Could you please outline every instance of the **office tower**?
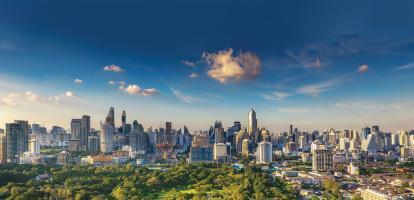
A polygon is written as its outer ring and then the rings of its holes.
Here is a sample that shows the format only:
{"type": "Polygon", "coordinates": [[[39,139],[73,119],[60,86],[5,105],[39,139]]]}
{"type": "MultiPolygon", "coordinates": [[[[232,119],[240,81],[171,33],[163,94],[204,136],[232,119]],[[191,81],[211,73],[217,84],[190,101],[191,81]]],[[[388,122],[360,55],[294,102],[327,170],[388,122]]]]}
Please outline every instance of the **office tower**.
{"type": "Polygon", "coordinates": [[[391,142],[392,148],[394,148],[398,146],[399,146],[399,133],[392,133],[391,138],[391,142]]]}
{"type": "Polygon", "coordinates": [[[115,121],[114,112],[114,108],[112,107],[111,106],[108,114],[106,118],[106,122],[107,122],[111,125],[113,126],[111,127],[115,127],[115,121]]]}
{"type": "Polygon", "coordinates": [[[0,164],[2,164],[6,163],[7,159],[7,144],[6,135],[4,133],[0,133],[0,164]]]}
{"type": "Polygon", "coordinates": [[[260,132],[259,142],[260,140],[260,142],[263,141],[271,141],[271,137],[270,133],[267,129],[263,128],[262,128],[260,132]]]}
{"type": "Polygon", "coordinates": [[[235,121],[233,125],[234,128],[235,126],[235,131],[240,131],[241,129],[241,123],[239,121],[235,121]]]}
{"type": "Polygon", "coordinates": [[[40,154],[40,144],[37,137],[30,139],[29,142],[29,147],[28,151],[33,154],[37,155],[40,154]]]}
{"type": "Polygon", "coordinates": [[[175,142],[174,136],[172,130],[172,122],[166,122],[165,135],[166,139],[166,143],[169,144],[173,145],[175,142]]]}
{"type": "Polygon", "coordinates": [[[215,143],[225,143],[225,139],[224,130],[222,127],[218,127],[214,129],[215,143]]]}
{"type": "Polygon", "coordinates": [[[366,128],[362,128],[361,134],[361,138],[362,140],[366,140],[367,139],[369,134],[371,134],[371,129],[368,127],[364,127],[366,128]]]}
{"type": "Polygon", "coordinates": [[[31,134],[39,134],[40,132],[40,125],[38,124],[32,124],[31,127],[31,134]]]}
{"type": "Polygon", "coordinates": [[[292,136],[293,134],[293,126],[294,125],[290,124],[289,129],[289,136],[292,136]]]}
{"type": "Polygon", "coordinates": [[[215,143],[214,146],[214,160],[219,161],[226,161],[227,155],[227,145],[223,143],[215,143]]]}
{"type": "Polygon", "coordinates": [[[249,154],[251,140],[247,139],[244,139],[242,142],[242,155],[244,156],[248,156],[249,154]]]}
{"type": "Polygon", "coordinates": [[[126,124],[126,114],[125,109],[122,113],[122,126],[123,128],[126,124]]]}
{"type": "Polygon", "coordinates": [[[391,140],[392,136],[391,133],[385,133],[384,136],[384,150],[387,152],[391,150],[392,149],[391,140]]]}
{"type": "Polygon", "coordinates": [[[260,142],[258,145],[256,156],[256,162],[259,163],[267,164],[271,162],[272,162],[272,157],[273,159],[272,152],[272,143],[268,142],[260,142]]]}
{"type": "Polygon", "coordinates": [[[81,119],[72,119],[71,122],[71,142],[70,149],[73,151],[79,151],[80,149],[81,125],[81,119]]]}
{"type": "Polygon", "coordinates": [[[312,158],[312,165],[313,171],[318,171],[316,172],[324,171],[322,172],[334,170],[333,169],[333,151],[330,149],[326,149],[322,148],[320,149],[315,149],[312,158]]]}
{"type": "Polygon", "coordinates": [[[378,125],[374,125],[374,127],[373,125],[371,129],[372,133],[376,133],[379,134],[380,132],[379,126],[378,125]]]}
{"type": "Polygon", "coordinates": [[[306,140],[305,136],[301,135],[298,137],[298,144],[300,149],[302,149],[307,146],[306,140]]]}
{"type": "Polygon", "coordinates": [[[410,153],[409,152],[409,148],[407,147],[402,147],[400,150],[400,159],[405,160],[408,158],[410,153]]]}
{"type": "Polygon", "coordinates": [[[236,151],[238,154],[242,154],[242,144],[244,139],[248,139],[248,135],[246,129],[242,129],[238,132],[237,132],[235,141],[236,151]]]}
{"type": "Polygon", "coordinates": [[[81,128],[81,119],[72,119],[71,122],[71,139],[75,139],[79,140],[80,136],[81,128]]]}
{"type": "Polygon", "coordinates": [[[129,144],[131,147],[133,151],[141,152],[145,153],[147,145],[147,138],[144,132],[144,130],[141,124],[138,123],[137,120],[134,120],[133,123],[132,131],[129,136],[129,144]]]}
{"type": "Polygon", "coordinates": [[[80,137],[78,139],[79,143],[79,147],[82,151],[86,151],[88,146],[88,137],[90,134],[90,116],[86,115],[83,115],[81,121],[80,137]]]}
{"type": "Polygon", "coordinates": [[[211,147],[192,147],[190,148],[189,161],[190,163],[203,162],[211,162],[213,159],[213,151],[211,147]]]}
{"type": "Polygon", "coordinates": [[[87,149],[89,153],[93,153],[94,154],[99,153],[99,137],[91,135],[89,136],[88,137],[88,147],[87,149]]]}
{"type": "Polygon", "coordinates": [[[30,127],[28,123],[28,121],[22,120],[15,120],[14,123],[19,124],[21,127],[23,131],[23,139],[22,139],[24,151],[27,151],[28,149],[28,145],[29,135],[30,127]]]}
{"type": "Polygon", "coordinates": [[[27,150],[25,138],[25,131],[21,124],[15,123],[7,123],[6,126],[6,141],[7,139],[6,146],[6,158],[8,163],[19,163],[19,156],[24,152],[27,150]]]}
{"type": "Polygon", "coordinates": [[[367,137],[367,139],[362,141],[361,144],[361,149],[369,153],[375,153],[383,149],[382,143],[380,138],[379,138],[377,134],[369,134],[367,137]]]}
{"type": "Polygon", "coordinates": [[[349,142],[349,139],[347,138],[340,138],[339,143],[339,149],[345,151],[347,151],[349,142]]]}
{"type": "Polygon", "coordinates": [[[248,132],[250,138],[255,142],[257,142],[257,123],[256,112],[252,109],[251,110],[248,114],[248,128],[247,132],[248,132]]]}
{"type": "Polygon", "coordinates": [[[355,139],[351,139],[349,143],[350,144],[349,147],[349,151],[357,151],[358,149],[359,144],[357,140],[355,139]]]}
{"type": "Polygon", "coordinates": [[[113,149],[113,144],[114,128],[110,121],[108,121],[104,123],[101,122],[100,142],[100,148],[102,153],[111,153],[113,149]]]}
{"type": "Polygon", "coordinates": [[[399,135],[399,145],[405,147],[409,147],[409,135],[408,131],[398,131],[399,135]]]}

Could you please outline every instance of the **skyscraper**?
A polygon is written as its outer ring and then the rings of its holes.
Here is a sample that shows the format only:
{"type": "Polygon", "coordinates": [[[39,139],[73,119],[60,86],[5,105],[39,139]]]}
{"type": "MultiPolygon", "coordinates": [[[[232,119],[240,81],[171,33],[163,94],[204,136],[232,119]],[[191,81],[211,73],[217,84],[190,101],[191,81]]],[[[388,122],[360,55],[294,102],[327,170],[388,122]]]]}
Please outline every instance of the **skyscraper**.
{"type": "Polygon", "coordinates": [[[115,127],[115,121],[114,112],[114,108],[112,107],[111,106],[108,114],[106,118],[106,122],[107,122],[111,125],[113,126],[111,127],[115,127]]]}
{"type": "Polygon", "coordinates": [[[6,160],[7,154],[7,144],[6,135],[4,133],[0,133],[0,164],[2,164],[6,163],[7,159],[6,160]]]}
{"type": "Polygon", "coordinates": [[[113,142],[114,128],[110,121],[107,121],[104,123],[101,122],[100,141],[100,148],[102,153],[111,153],[113,149],[113,142]]]}
{"type": "Polygon", "coordinates": [[[314,171],[331,171],[333,168],[333,153],[332,149],[328,149],[322,148],[324,149],[315,149],[312,158],[312,167],[314,171]]]}
{"type": "Polygon", "coordinates": [[[174,144],[175,142],[174,137],[172,131],[172,123],[170,122],[166,122],[165,135],[166,140],[167,144],[174,144]]]}
{"type": "Polygon", "coordinates": [[[248,114],[248,133],[250,138],[256,142],[257,142],[257,123],[256,112],[252,109],[251,110],[248,114]]]}
{"type": "Polygon", "coordinates": [[[80,147],[80,143],[81,131],[81,119],[72,119],[71,122],[71,138],[72,144],[76,143],[76,146],[72,146],[72,150],[74,150],[78,151],[80,147]]]}
{"type": "Polygon", "coordinates": [[[125,127],[126,123],[126,114],[125,109],[122,113],[122,120],[121,118],[122,122],[122,127],[125,127]]]}
{"type": "Polygon", "coordinates": [[[258,163],[262,163],[267,164],[271,162],[272,162],[272,157],[273,159],[272,152],[272,143],[268,142],[260,142],[258,145],[257,151],[256,154],[256,162],[258,163]]]}
{"type": "Polygon", "coordinates": [[[23,131],[22,142],[23,142],[22,146],[25,152],[26,151],[28,150],[28,146],[29,134],[30,128],[28,122],[29,121],[21,120],[15,120],[14,123],[19,124],[21,127],[23,131]]]}
{"type": "Polygon", "coordinates": [[[90,116],[86,115],[83,115],[81,121],[80,132],[80,136],[78,139],[79,143],[79,147],[81,150],[86,151],[88,146],[88,137],[90,133],[90,116]]]}
{"type": "Polygon", "coordinates": [[[143,129],[142,125],[137,122],[137,120],[134,120],[133,123],[133,129],[129,136],[129,144],[131,147],[133,151],[137,151],[144,152],[146,151],[147,141],[147,139],[143,129]]]}
{"type": "Polygon", "coordinates": [[[21,154],[27,150],[26,144],[28,144],[28,141],[24,141],[25,139],[25,135],[24,137],[25,131],[21,124],[15,123],[7,123],[6,126],[6,141],[7,139],[6,146],[6,156],[7,162],[12,163],[19,163],[19,158],[20,154],[21,154]]]}

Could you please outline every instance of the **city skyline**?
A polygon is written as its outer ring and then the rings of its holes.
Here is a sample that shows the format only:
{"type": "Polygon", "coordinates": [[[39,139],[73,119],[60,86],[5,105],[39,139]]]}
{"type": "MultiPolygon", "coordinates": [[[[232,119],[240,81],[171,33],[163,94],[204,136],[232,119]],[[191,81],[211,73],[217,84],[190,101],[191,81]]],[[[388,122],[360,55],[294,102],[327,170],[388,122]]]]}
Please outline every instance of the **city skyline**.
{"type": "Polygon", "coordinates": [[[288,131],[289,124],[293,124],[301,130],[306,131],[329,129],[360,129],[366,126],[379,125],[383,131],[411,130],[414,119],[414,96],[412,85],[414,74],[414,37],[414,14],[406,4],[395,3],[391,5],[381,2],[344,2],[340,5],[328,2],[302,2],[300,6],[296,3],[232,2],[211,1],[201,2],[164,3],[162,8],[155,2],[136,3],[127,1],[118,5],[104,1],[98,8],[93,4],[78,2],[70,5],[62,2],[34,3],[28,2],[23,8],[15,2],[2,2],[0,8],[0,128],[5,128],[5,124],[18,119],[34,122],[50,127],[56,125],[66,128],[70,127],[70,119],[85,115],[91,116],[91,127],[99,129],[99,122],[104,121],[109,107],[115,107],[115,123],[120,126],[122,110],[126,111],[128,124],[136,120],[146,128],[150,126],[157,128],[171,121],[174,127],[186,126],[191,130],[205,130],[217,120],[221,120],[224,127],[230,127],[236,120],[247,126],[247,113],[252,107],[257,113],[257,125],[268,129],[272,132],[288,131]]]}

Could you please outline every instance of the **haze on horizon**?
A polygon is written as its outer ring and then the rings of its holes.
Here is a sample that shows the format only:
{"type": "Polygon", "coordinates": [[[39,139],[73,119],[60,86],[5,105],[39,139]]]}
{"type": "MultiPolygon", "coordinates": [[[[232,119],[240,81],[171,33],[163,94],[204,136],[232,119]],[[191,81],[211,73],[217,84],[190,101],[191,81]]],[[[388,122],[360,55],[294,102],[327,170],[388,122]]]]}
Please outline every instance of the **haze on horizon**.
{"type": "Polygon", "coordinates": [[[278,2],[272,1],[191,1],[165,2],[156,0],[149,2],[125,1],[119,3],[108,1],[73,1],[69,2],[43,1],[29,2],[1,1],[0,6],[0,128],[17,119],[23,119],[50,127],[55,124],[68,129],[71,118],[79,118],[84,114],[91,115],[92,128],[98,128],[99,121],[104,120],[110,106],[114,106],[118,123],[122,110],[126,110],[128,123],[136,119],[146,127],[158,128],[170,120],[177,129],[185,125],[191,130],[205,130],[216,120],[221,120],[227,128],[236,120],[246,125],[248,111],[252,108],[256,109],[259,127],[265,127],[274,132],[286,131],[290,123],[304,131],[321,130],[330,128],[359,130],[365,126],[379,125],[383,131],[409,130],[414,129],[414,93],[413,88],[414,68],[414,17],[412,9],[414,2],[360,1],[333,2],[327,1],[278,2]]]}

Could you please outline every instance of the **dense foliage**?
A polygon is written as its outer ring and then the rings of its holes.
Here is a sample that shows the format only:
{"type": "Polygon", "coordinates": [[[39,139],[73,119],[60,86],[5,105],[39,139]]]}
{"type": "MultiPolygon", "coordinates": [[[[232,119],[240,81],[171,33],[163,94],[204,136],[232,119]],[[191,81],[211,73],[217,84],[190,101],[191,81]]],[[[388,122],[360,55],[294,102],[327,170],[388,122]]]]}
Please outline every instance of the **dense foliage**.
{"type": "Polygon", "coordinates": [[[0,165],[0,199],[107,199],[241,199],[297,199],[293,188],[276,178],[272,178],[269,174],[263,173],[256,166],[248,166],[244,170],[238,171],[227,165],[207,164],[187,164],[183,163],[164,170],[154,170],[130,165],[97,167],[89,166],[76,166],[53,167],[29,165],[0,165]],[[36,181],[35,176],[44,173],[51,174],[51,179],[44,181],[36,181]]]}

